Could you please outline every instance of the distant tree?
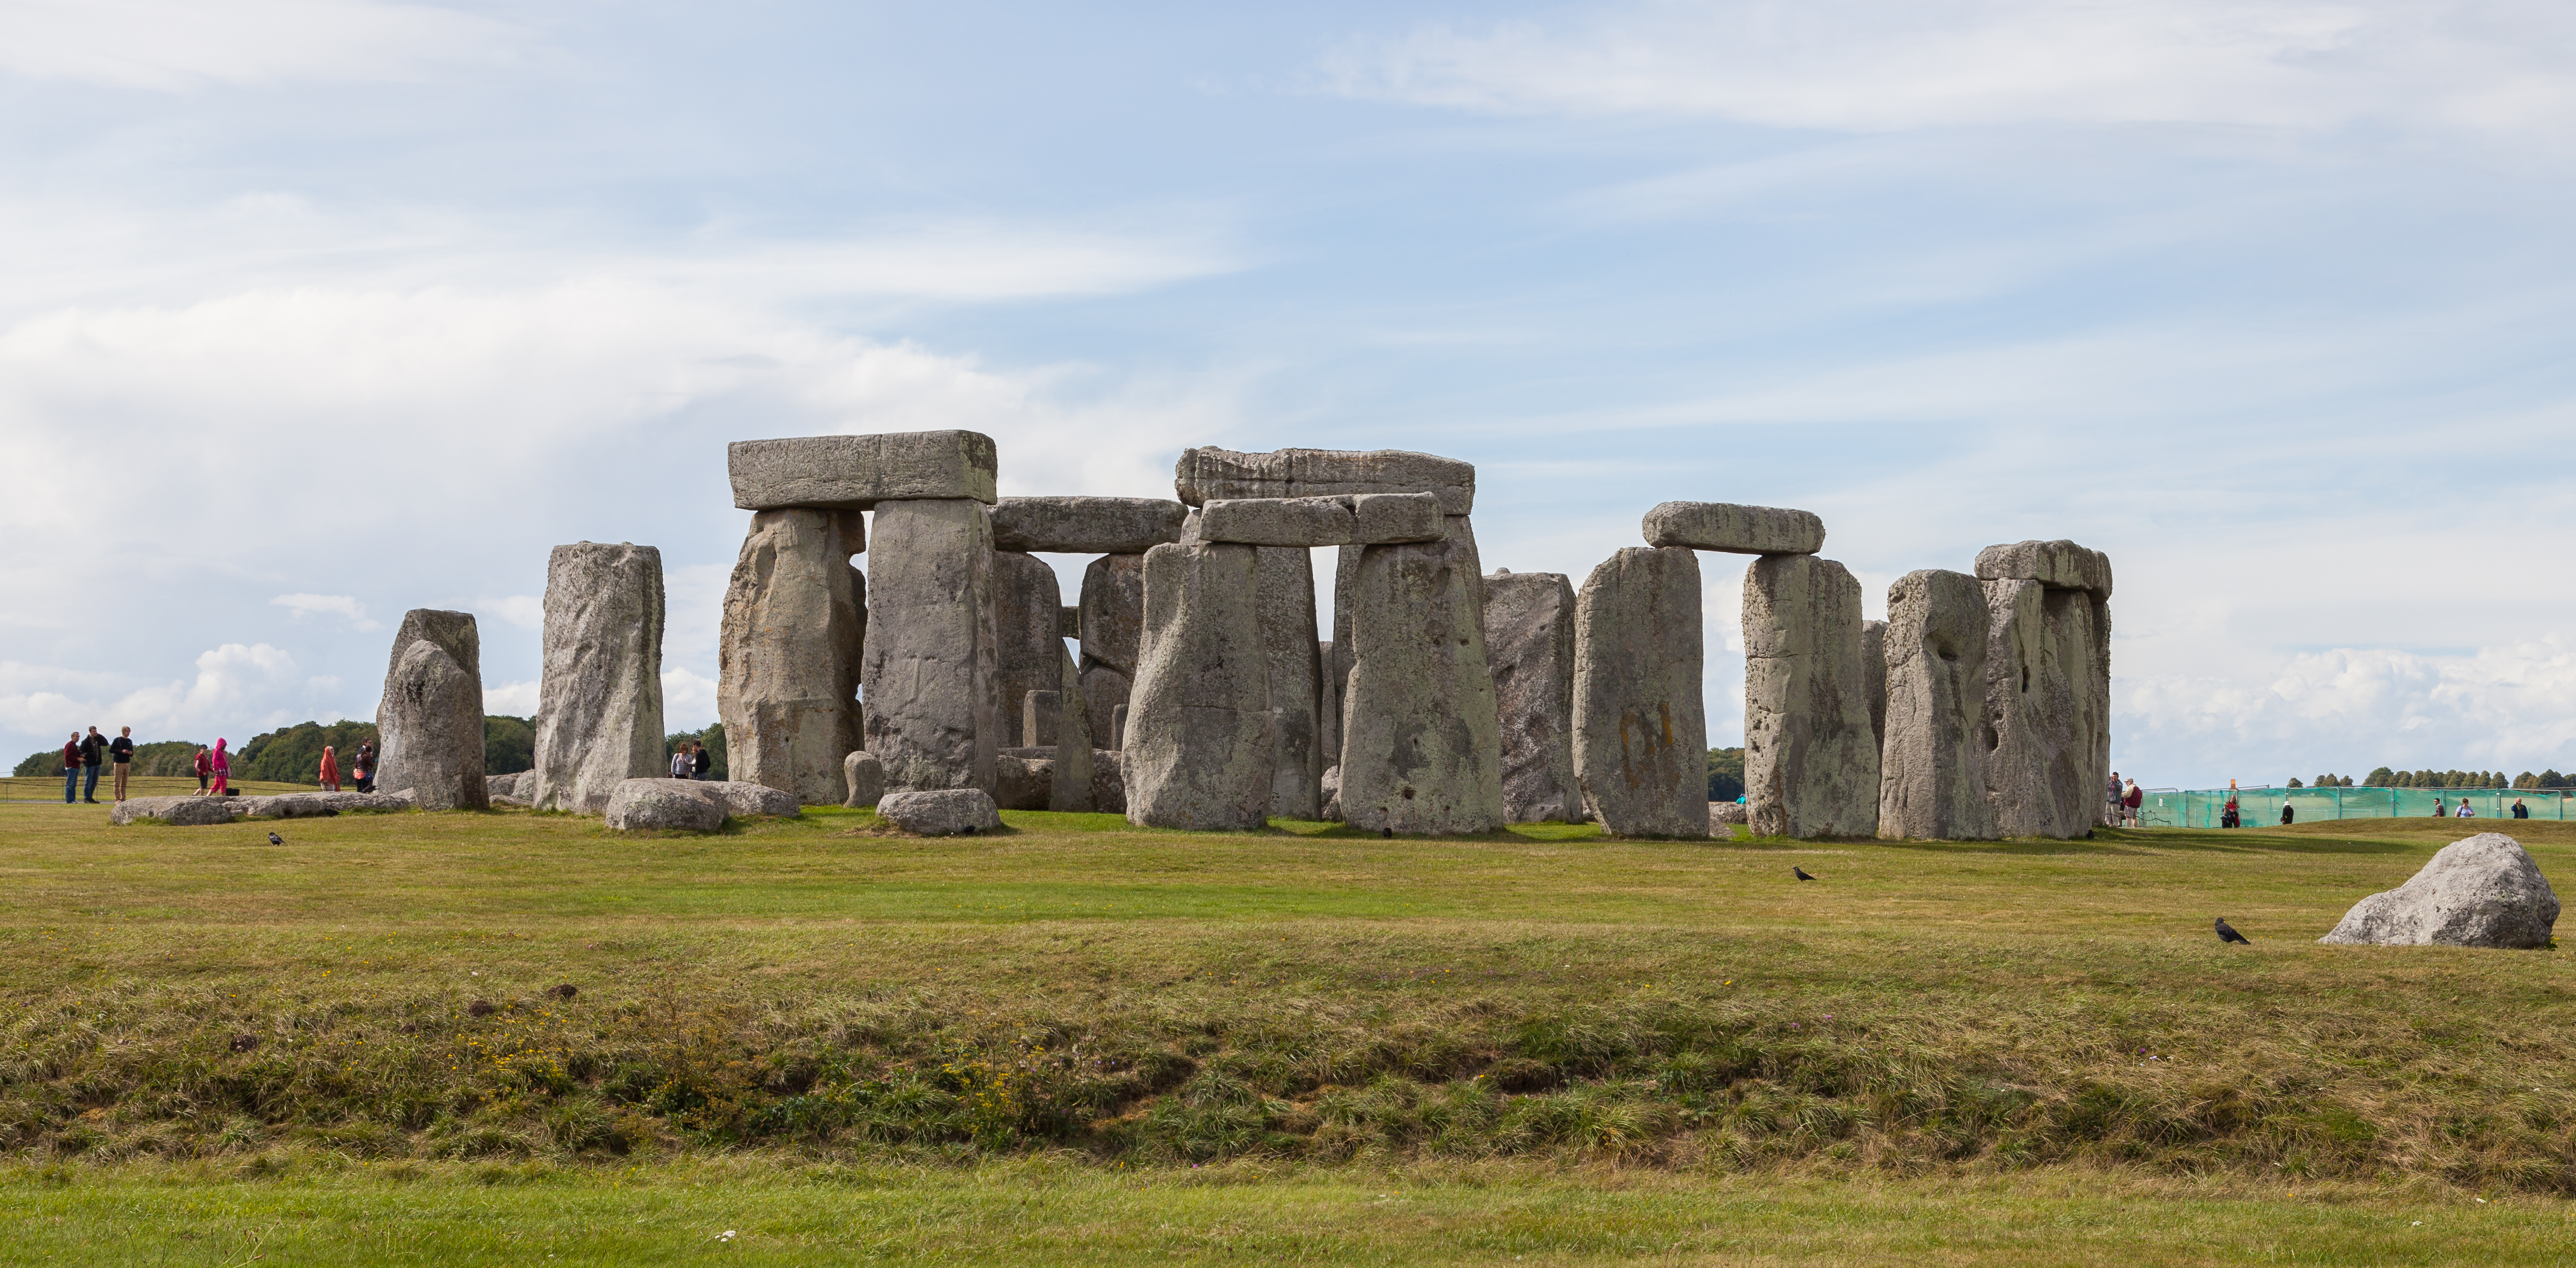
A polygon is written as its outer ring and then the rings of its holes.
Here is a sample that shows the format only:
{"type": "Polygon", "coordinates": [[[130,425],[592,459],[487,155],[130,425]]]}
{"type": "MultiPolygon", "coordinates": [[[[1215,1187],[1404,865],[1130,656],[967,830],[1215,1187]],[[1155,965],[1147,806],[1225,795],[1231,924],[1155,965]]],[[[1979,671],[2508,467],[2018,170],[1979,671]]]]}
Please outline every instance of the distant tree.
{"type": "Polygon", "coordinates": [[[2545,788],[2561,788],[2567,786],[2566,777],[2553,768],[2544,771],[2540,774],[2538,787],[2545,788]]]}
{"type": "Polygon", "coordinates": [[[513,774],[533,769],[533,719],[500,715],[487,715],[485,719],[485,763],[487,775],[513,774]]]}
{"type": "Polygon", "coordinates": [[[2372,770],[2362,781],[2363,786],[2374,787],[2394,787],[2397,775],[2384,765],[2372,770]]]}
{"type": "MultiPolygon", "coordinates": [[[[2286,788],[2297,789],[2305,787],[2297,777],[2291,777],[2286,784],[2286,788]]],[[[2322,786],[2323,777],[2320,777],[2319,781],[2322,786]]]]}
{"type": "Polygon", "coordinates": [[[61,747],[57,746],[34,753],[16,765],[12,773],[14,777],[31,777],[60,774],[63,768],[61,747]]]}
{"type": "Polygon", "coordinates": [[[682,744],[692,742],[703,742],[708,750],[711,761],[709,776],[710,780],[725,780],[729,778],[727,744],[723,725],[719,722],[698,731],[672,733],[666,737],[666,757],[677,752],[682,744]]]}
{"type": "Polygon", "coordinates": [[[259,781],[311,785],[317,784],[321,748],[327,745],[336,748],[342,771],[348,771],[350,759],[359,744],[377,741],[379,735],[373,722],[342,720],[327,725],[311,721],[256,736],[242,746],[233,760],[232,778],[241,781],[259,781]]]}
{"type": "Polygon", "coordinates": [[[1744,749],[1738,748],[1713,748],[1708,751],[1706,768],[1707,780],[1707,799],[1711,801],[1732,801],[1744,794],[1744,749]]]}

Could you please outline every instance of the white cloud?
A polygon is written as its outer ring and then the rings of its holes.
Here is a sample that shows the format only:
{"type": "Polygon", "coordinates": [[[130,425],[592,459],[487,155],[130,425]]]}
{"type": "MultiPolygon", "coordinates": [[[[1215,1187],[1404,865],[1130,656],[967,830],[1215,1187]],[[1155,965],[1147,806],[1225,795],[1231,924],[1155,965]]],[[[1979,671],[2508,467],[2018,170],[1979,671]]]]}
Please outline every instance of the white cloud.
{"type": "Polygon", "coordinates": [[[521,629],[542,630],[544,613],[542,597],[526,595],[499,597],[483,596],[472,599],[472,610],[479,615],[495,616],[521,629]]]}
{"type": "Polygon", "coordinates": [[[271,604],[288,608],[294,612],[296,620],[316,614],[338,615],[346,619],[353,629],[364,631],[380,630],[381,624],[368,618],[365,604],[351,596],[321,595],[297,593],[276,596],[270,600],[271,604]]]}
{"type": "Polygon", "coordinates": [[[289,652],[267,644],[227,643],[198,655],[192,677],[126,689],[111,698],[114,676],[15,663],[0,668],[0,726],[35,735],[98,724],[104,731],[131,725],[142,740],[177,737],[202,740],[211,733],[242,742],[259,732],[306,720],[332,720],[349,715],[328,706],[340,691],[337,677],[305,675],[289,652]]]}
{"type": "Polygon", "coordinates": [[[1551,21],[1424,26],[1399,37],[1353,41],[1323,64],[1324,79],[1336,92],[1487,111],[1704,116],[1786,127],[1865,131],[2022,122],[2174,122],[2328,129],[2362,121],[2547,136],[2565,129],[2576,100],[2576,10],[2535,0],[2090,0],[1651,0],[1573,10],[1551,21]]]}
{"type": "Polygon", "coordinates": [[[538,710],[540,699],[540,682],[515,682],[496,687],[487,685],[484,691],[484,710],[486,714],[517,717],[533,717],[538,710]]]}
{"type": "Polygon", "coordinates": [[[662,673],[664,721],[665,732],[694,731],[718,721],[717,684],[715,680],[683,668],[670,668],[662,673]]]}
{"type": "Polygon", "coordinates": [[[32,78],[77,81],[130,89],[181,91],[215,85],[252,85],[304,80],[367,82],[421,79],[443,66],[505,61],[526,51],[532,33],[508,23],[440,7],[361,0],[226,0],[222,4],[183,0],[0,0],[0,68],[32,78]]]}

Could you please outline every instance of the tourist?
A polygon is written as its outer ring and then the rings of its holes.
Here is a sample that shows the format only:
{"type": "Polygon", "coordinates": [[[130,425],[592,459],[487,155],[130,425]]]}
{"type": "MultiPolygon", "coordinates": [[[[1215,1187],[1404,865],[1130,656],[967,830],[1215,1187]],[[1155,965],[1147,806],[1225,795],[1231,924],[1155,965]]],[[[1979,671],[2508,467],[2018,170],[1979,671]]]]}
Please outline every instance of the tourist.
{"type": "Polygon", "coordinates": [[[2437,795],[2434,809],[2432,813],[2432,817],[2448,817],[2445,799],[2441,796],[2437,795]]]}
{"type": "Polygon", "coordinates": [[[2108,781],[2106,799],[2106,814],[2104,822],[2113,825],[2119,825],[2123,820],[2124,801],[2123,780],[2118,771],[2111,771],[2108,781]]]}
{"type": "Polygon", "coordinates": [[[2236,794],[2232,791],[2224,805],[2220,827],[2231,829],[2241,827],[2240,805],[2236,794]]]}
{"type": "Polygon", "coordinates": [[[97,804],[94,794],[107,748],[107,740],[94,725],[89,728],[89,733],[81,742],[82,765],[84,774],[84,784],[81,801],[85,804],[97,804]]]}
{"type": "Polygon", "coordinates": [[[2285,796],[2279,819],[2281,825],[2287,826],[2294,823],[2295,815],[2293,807],[2285,796]]]}
{"type": "Polygon", "coordinates": [[[318,774],[318,785],[325,790],[335,792],[339,791],[339,773],[334,748],[326,744],[321,751],[318,774]]]}
{"type": "Polygon", "coordinates": [[[361,793],[373,793],[378,764],[375,749],[372,741],[363,741],[353,756],[352,778],[355,789],[361,793]]]}
{"type": "Polygon", "coordinates": [[[2464,795],[2459,802],[2455,814],[2456,818],[2465,819],[2474,817],[2474,812],[2468,798],[2464,795]]]}
{"type": "Polygon", "coordinates": [[[2133,779],[2127,782],[2123,802],[2125,812],[2125,826],[2131,828],[2141,827],[2141,810],[2143,802],[2143,791],[2133,779]]]}
{"type": "Polygon", "coordinates": [[[2517,798],[2510,809],[2511,818],[2519,819],[2529,819],[2529,811],[2522,799],[2517,798]]]}
{"type": "Polygon", "coordinates": [[[120,735],[109,744],[113,775],[112,799],[120,803],[128,799],[128,783],[134,748],[130,727],[120,727],[120,735]]]}
{"type": "Polygon", "coordinates": [[[212,773],[212,786],[211,795],[218,797],[230,796],[229,781],[230,762],[227,753],[227,740],[220,736],[212,748],[209,765],[212,773]]]}
{"type": "Polygon", "coordinates": [[[687,745],[683,744],[673,753],[669,771],[670,777],[677,779],[689,779],[693,777],[694,765],[687,745]]]}
{"type": "Polygon", "coordinates": [[[711,756],[702,742],[693,741],[691,745],[692,753],[692,771],[694,779],[702,781],[707,779],[711,770],[712,762],[711,756]]]}
{"type": "Polygon", "coordinates": [[[199,782],[199,795],[205,795],[208,791],[208,786],[212,771],[210,752],[201,746],[192,763],[192,770],[199,782]]]}
{"type": "Polygon", "coordinates": [[[65,804],[76,804],[80,764],[81,748],[79,731],[73,731],[62,751],[61,756],[66,778],[65,793],[65,804]]]}

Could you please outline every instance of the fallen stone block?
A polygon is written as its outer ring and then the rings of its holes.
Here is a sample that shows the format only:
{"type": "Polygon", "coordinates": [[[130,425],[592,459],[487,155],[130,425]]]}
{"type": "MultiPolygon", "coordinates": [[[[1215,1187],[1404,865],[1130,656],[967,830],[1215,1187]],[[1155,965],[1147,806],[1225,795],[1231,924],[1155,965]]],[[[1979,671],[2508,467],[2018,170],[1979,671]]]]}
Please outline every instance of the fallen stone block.
{"type": "Polygon", "coordinates": [[[838,435],[740,441],[728,445],[729,473],[737,507],[754,511],[798,507],[868,510],[881,501],[962,498],[990,504],[996,501],[996,446],[991,438],[971,431],[944,430],[864,435],[838,435]]]}
{"type": "Polygon", "coordinates": [[[954,788],[890,792],[878,804],[879,817],[905,830],[923,836],[941,836],[998,830],[1002,825],[994,800],[978,788],[954,788]]]}
{"type": "Polygon", "coordinates": [[[1005,497],[994,505],[992,520],[996,550],[1019,552],[1140,555],[1155,545],[1178,542],[1187,507],[1173,500],[1077,496],[1005,497]]]}
{"type": "Polygon", "coordinates": [[[668,780],[673,783],[687,788],[723,807],[729,815],[794,817],[801,813],[799,800],[794,794],[746,781],[668,780]]]}
{"type": "Polygon", "coordinates": [[[136,798],[112,804],[110,823],[124,825],[143,818],[157,819],[176,826],[204,826],[232,822],[241,801],[198,795],[136,798]]]}
{"type": "Polygon", "coordinates": [[[2328,944],[2437,945],[2535,950],[2549,946],[2561,903],[2529,854],[2514,838],[2498,833],[2482,833],[2445,845],[2418,873],[2397,889],[2372,895],[2358,902],[2320,942],[2328,944]]]}
{"type": "Polygon", "coordinates": [[[1813,555],[1821,550],[1826,534],[1820,517],[1809,511],[1706,502],[1670,501],[1656,506],[1645,515],[1642,526],[1647,544],[1656,547],[1680,547],[1729,553],[1813,555]]]}
{"type": "Polygon", "coordinates": [[[696,792],[695,781],[640,777],[621,781],[613,790],[603,812],[607,828],[623,831],[659,829],[705,832],[721,828],[727,813],[724,803],[696,792]]]}

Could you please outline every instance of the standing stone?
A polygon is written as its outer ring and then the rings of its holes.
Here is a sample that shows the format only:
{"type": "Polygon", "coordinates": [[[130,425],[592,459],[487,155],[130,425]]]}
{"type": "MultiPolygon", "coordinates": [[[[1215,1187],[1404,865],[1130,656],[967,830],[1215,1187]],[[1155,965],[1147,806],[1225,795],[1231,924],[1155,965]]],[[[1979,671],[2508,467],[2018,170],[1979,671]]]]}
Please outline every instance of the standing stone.
{"type": "Polygon", "coordinates": [[[1991,616],[1987,724],[1995,730],[1987,780],[2004,834],[2077,838],[2105,821],[2109,765],[2111,564],[2106,555],[2066,540],[2022,542],[1986,548],[1976,559],[1976,574],[1986,582],[1991,616]],[[1993,658],[1999,649],[2013,658],[2001,666],[1993,658]]]}
{"type": "Polygon", "coordinates": [[[376,785],[393,793],[411,789],[421,810],[489,809],[484,770],[484,714],[477,625],[471,613],[421,609],[407,612],[393,641],[389,668],[377,714],[379,755],[376,785]]]}
{"type": "Polygon", "coordinates": [[[1336,769],[1340,758],[1342,731],[1342,676],[1336,671],[1335,642],[1320,639],[1317,646],[1318,683],[1318,717],[1320,733],[1320,759],[1325,770],[1336,769]]]}
{"type": "Polygon", "coordinates": [[[1273,790],[1274,725],[1260,612],[1258,549],[1244,544],[1159,545],[1145,555],[1145,614],[1123,760],[1127,819],[1137,825],[1206,830],[1256,830],[1265,825],[1273,790]]]}
{"type": "Polygon", "coordinates": [[[1353,589],[1352,666],[1346,688],[1339,791],[1343,822],[1362,828],[1445,835],[1491,832],[1505,825],[1499,723],[1482,630],[1482,582],[1472,541],[1452,538],[1442,542],[1364,547],[1353,589]]]}
{"type": "Polygon", "coordinates": [[[1085,570],[1080,597],[1081,685],[1094,741],[1116,749],[1121,731],[1113,715],[1129,702],[1140,648],[1144,611],[1143,554],[1112,554],[1093,561],[1085,570]]]}
{"type": "Polygon", "coordinates": [[[860,744],[856,673],[865,634],[866,579],[851,565],[851,556],[866,550],[865,524],[858,513],[804,507],[755,512],[725,596],[720,647],[719,712],[726,729],[730,777],[788,792],[807,804],[841,804],[847,798],[842,759],[860,744]]]}
{"type": "Polygon", "coordinates": [[[1697,557],[1689,548],[1623,548],[1591,572],[1575,603],[1575,647],[1572,686],[1572,757],[1581,793],[1606,832],[1620,836],[1701,837],[1708,836],[1701,585],[1697,557]]]}
{"type": "Polygon", "coordinates": [[[1062,706],[1063,694],[1060,690],[1040,691],[1032,690],[1026,694],[1019,731],[1018,747],[1049,747],[1055,744],[1063,711],[1062,706]]]}
{"type": "Polygon", "coordinates": [[[1310,551],[1304,547],[1261,547],[1257,549],[1260,616],[1274,726],[1274,758],[1271,815],[1304,820],[1315,820],[1321,813],[1320,776],[1325,765],[1320,714],[1322,667],[1317,657],[1315,594],[1310,551]]]}
{"type": "Polygon", "coordinates": [[[1885,721],[1877,832],[1887,839],[1985,840],[1997,836],[1995,814],[1986,794],[1982,734],[1988,618],[1984,589],[1974,576],[1941,570],[1922,570],[1904,576],[1890,588],[1884,647],[1885,721]]]}
{"type": "Polygon", "coordinates": [[[1511,823],[1584,820],[1573,752],[1573,688],[1576,659],[1575,615],[1577,600],[1568,578],[1561,574],[1501,572],[1485,577],[1484,629],[1497,702],[1505,812],[1511,823]]]}
{"type": "Polygon", "coordinates": [[[884,775],[881,763],[864,750],[854,750],[844,758],[844,779],[848,791],[843,805],[853,808],[875,806],[884,793],[884,775]]]}
{"type": "MultiPolygon", "coordinates": [[[[1348,681],[1352,666],[1352,621],[1356,609],[1359,568],[1365,547],[1353,545],[1341,547],[1337,550],[1333,608],[1333,656],[1325,669],[1346,715],[1348,699],[1348,681]]],[[[1337,764],[1340,749],[1337,745],[1328,764],[1337,764]]]]}
{"type": "Polygon", "coordinates": [[[1048,810],[1073,812],[1094,810],[1094,749],[1077,664],[1059,642],[1057,650],[1059,690],[1054,745],[1056,751],[1055,774],[1048,810]]]}
{"type": "Polygon", "coordinates": [[[1885,658],[1885,638],[1889,622],[1873,620],[1864,622],[1862,634],[1862,662],[1870,711],[1873,740],[1884,751],[1887,710],[1887,664],[1885,658]]]}
{"type": "Polygon", "coordinates": [[[544,605],[543,662],[532,771],[521,796],[536,808],[601,813],[620,780],[664,774],[666,759],[660,675],[665,602],[661,560],[656,547],[583,542],[555,547],[550,555],[544,605]]]}
{"type": "Polygon", "coordinates": [[[994,555],[991,588],[999,680],[998,699],[1007,716],[1003,745],[1054,743],[1053,739],[1038,740],[1022,735],[1029,693],[1060,694],[1060,663],[1064,657],[1059,583],[1054,568],[1026,553],[998,552],[994,555]]]}
{"type": "Polygon", "coordinates": [[[1860,586],[1840,563],[1809,555],[1764,555],[1747,570],[1741,619],[1746,650],[1746,775],[1749,822],[1756,835],[1802,838],[1875,836],[1881,755],[1871,733],[1862,650],[1860,586]]]}
{"type": "Polygon", "coordinates": [[[865,748],[883,764],[889,790],[994,789],[995,759],[1008,726],[1000,695],[991,538],[985,506],[967,499],[882,501],[875,507],[875,549],[862,680],[867,702],[865,748]]]}

